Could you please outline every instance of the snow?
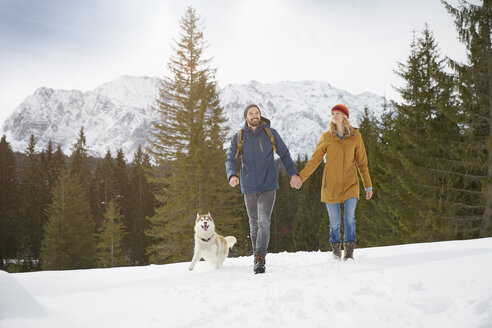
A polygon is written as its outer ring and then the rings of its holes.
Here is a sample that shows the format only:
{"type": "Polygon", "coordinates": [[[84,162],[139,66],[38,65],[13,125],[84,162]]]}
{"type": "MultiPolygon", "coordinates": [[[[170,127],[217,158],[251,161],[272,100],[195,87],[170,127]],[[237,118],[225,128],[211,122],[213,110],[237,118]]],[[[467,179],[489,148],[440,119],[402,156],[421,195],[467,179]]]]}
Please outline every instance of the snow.
{"type": "MultiPolygon", "coordinates": [[[[78,90],[58,90],[42,87],[27,97],[4,123],[0,135],[5,134],[14,151],[24,152],[31,134],[35,136],[37,151],[45,149],[50,139],[55,147],[59,144],[66,155],[70,155],[73,144],[77,141],[80,128],[84,127],[88,148],[93,156],[104,157],[109,149],[114,156],[117,149],[122,148],[126,158],[131,159],[139,146],[148,146],[147,140],[153,123],[160,119],[158,113],[151,108],[157,106],[155,101],[164,80],[157,77],[122,76],[86,92],[78,90]]],[[[263,115],[271,120],[273,128],[277,129],[287,145],[294,160],[299,155],[311,155],[322,133],[326,130],[330,117],[330,109],[337,103],[345,103],[350,109],[350,118],[353,125],[357,126],[362,117],[364,107],[368,107],[378,118],[381,114],[384,98],[371,93],[355,95],[334,87],[326,82],[315,81],[281,82],[269,84],[252,81],[247,84],[229,84],[219,91],[221,103],[225,110],[230,136],[242,127],[244,123],[243,112],[246,105],[254,103],[260,106],[263,115]]],[[[229,146],[230,140],[226,141],[225,147],[229,146]]]]}
{"type": "Polygon", "coordinates": [[[206,262],[199,262],[193,271],[188,271],[188,263],[119,268],[8,274],[0,271],[0,328],[31,327],[286,327],[492,327],[492,238],[356,249],[354,261],[344,262],[333,260],[328,252],[304,252],[271,254],[267,255],[267,273],[255,276],[252,271],[252,257],[228,258],[221,269],[215,269],[206,262]]]}

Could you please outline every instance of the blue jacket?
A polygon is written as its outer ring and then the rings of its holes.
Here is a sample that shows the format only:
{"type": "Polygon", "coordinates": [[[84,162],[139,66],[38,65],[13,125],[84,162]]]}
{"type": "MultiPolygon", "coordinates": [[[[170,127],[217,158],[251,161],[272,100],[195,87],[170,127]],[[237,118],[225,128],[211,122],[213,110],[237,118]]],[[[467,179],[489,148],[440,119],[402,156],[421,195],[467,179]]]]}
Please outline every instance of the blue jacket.
{"type": "MultiPolygon", "coordinates": [[[[246,121],[243,127],[242,138],[243,140],[240,175],[241,192],[244,194],[251,194],[260,193],[269,190],[279,189],[277,173],[274,160],[273,146],[264,127],[269,127],[269,121],[263,118],[258,128],[254,131],[246,125],[246,121]]],[[[295,167],[289,151],[287,147],[276,130],[270,127],[270,129],[274,137],[274,142],[279,156],[286,170],[290,176],[298,173],[295,167]]],[[[237,148],[237,132],[232,138],[225,162],[227,177],[230,181],[231,176],[237,175],[237,162],[240,158],[235,159],[237,148]]]]}

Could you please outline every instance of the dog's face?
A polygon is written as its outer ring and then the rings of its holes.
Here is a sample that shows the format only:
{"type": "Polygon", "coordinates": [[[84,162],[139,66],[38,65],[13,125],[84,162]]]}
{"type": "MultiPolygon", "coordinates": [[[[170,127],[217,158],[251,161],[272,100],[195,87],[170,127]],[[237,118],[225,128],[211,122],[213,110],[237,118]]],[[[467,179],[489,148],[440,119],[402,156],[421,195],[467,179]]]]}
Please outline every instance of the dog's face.
{"type": "Polygon", "coordinates": [[[211,213],[201,215],[197,213],[197,217],[195,223],[195,231],[198,233],[203,232],[207,233],[208,232],[214,232],[215,228],[213,219],[210,214],[211,213]]]}

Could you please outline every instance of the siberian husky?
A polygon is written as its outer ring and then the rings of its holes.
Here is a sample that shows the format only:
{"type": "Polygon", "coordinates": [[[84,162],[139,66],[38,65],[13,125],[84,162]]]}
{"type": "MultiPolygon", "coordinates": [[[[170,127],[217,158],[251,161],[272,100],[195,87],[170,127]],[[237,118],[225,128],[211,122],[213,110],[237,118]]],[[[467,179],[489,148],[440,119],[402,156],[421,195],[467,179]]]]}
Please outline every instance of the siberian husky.
{"type": "Polygon", "coordinates": [[[188,270],[193,270],[196,263],[202,258],[209,262],[217,268],[221,267],[225,259],[228,255],[229,251],[237,241],[234,236],[223,237],[215,232],[215,228],[214,221],[210,214],[210,213],[201,215],[197,213],[194,230],[195,230],[195,240],[194,255],[188,270]]]}

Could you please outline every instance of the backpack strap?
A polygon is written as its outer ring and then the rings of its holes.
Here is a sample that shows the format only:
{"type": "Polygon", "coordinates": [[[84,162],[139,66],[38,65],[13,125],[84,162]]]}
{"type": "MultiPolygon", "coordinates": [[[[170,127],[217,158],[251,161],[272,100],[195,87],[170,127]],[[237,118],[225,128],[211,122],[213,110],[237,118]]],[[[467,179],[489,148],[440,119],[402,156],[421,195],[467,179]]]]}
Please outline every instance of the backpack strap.
{"type": "MultiPolygon", "coordinates": [[[[242,130],[241,128],[237,134],[237,149],[235,157],[236,160],[239,156],[242,156],[242,148],[244,143],[244,139],[242,137],[242,130]]],[[[265,130],[272,144],[273,149],[276,153],[277,151],[277,149],[274,142],[274,136],[269,127],[265,127],[265,130]]]]}
{"type": "Polygon", "coordinates": [[[235,157],[236,160],[239,156],[242,156],[242,147],[244,143],[244,141],[242,137],[242,130],[241,128],[237,134],[237,149],[235,157]]]}
{"type": "Polygon", "coordinates": [[[277,151],[277,149],[274,142],[274,138],[273,134],[270,129],[269,127],[265,127],[265,131],[266,131],[269,138],[272,144],[273,149],[276,153],[277,151]]]}

